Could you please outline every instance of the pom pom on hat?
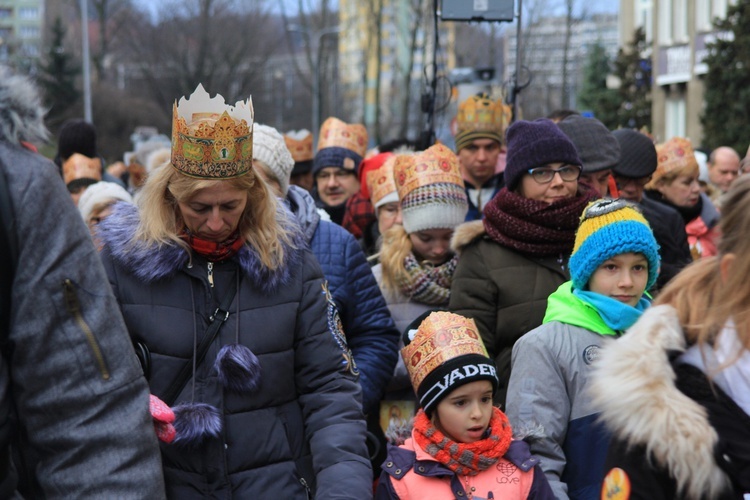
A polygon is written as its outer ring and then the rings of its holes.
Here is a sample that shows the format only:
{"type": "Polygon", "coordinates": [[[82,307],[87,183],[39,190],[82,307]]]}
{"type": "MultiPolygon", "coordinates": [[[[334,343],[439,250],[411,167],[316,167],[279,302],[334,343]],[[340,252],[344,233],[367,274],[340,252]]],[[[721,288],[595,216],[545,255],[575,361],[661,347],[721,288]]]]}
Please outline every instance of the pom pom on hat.
{"type": "Polygon", "coordinates": [[[569,261],[570,273],[574,288],[586,291],[591,276],[602,263],[615,256],[626,253],[639,253],[644,255],[648,263],[648,275],[647,290],[655,283],[660,265],[659,246],[647,221],[635,206],[620,199],[604,199],[590,203],[584,211],[576,236],[573,252],[569,261]]]}
{"type": "Polygon", "coordinates": [[[102,181],[91,185],[87,188],[79,200],[78,207],[84,221],[88,222],[93,210],[96,205],[110,201],[123,201],[129,203],[133,203],[133,198],[125,189],[116,183],[102,181]]]}
{"type": "Polygon", "coordinates": [[[506,185],[509,191],[514,190],[524,173],[529,169],[559,162],[578,166],[582,165],[575,146],[556,124],[548,119],[538,119],[534,121],[517,121],[508,128],[506,138],[507,147],[506,164],[504,175],[506,185]]]}
{"type": "Polygon", "coordinates": [[[273,175],[278,183],[284,196],[286,196],[288,190],[291,173],[295,163],[283,137],[277,130],[272,127],[256,123],[253,123],[253,159],[260,161],[270,169],[269,173],[273,175]]]}

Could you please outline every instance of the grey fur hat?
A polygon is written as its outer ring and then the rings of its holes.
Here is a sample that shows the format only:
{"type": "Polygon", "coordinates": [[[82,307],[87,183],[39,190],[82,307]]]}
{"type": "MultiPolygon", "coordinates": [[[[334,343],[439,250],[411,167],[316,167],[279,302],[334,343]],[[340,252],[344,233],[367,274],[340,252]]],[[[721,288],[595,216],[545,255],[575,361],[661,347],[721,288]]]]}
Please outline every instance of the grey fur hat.
{"type": "Polygon", "coordinates": [[[18,144],[22,141],[34,143],[45,143],[50,135],[44,124],[44,118],[45,112],[36,85],[27,77],[16,74],[7,66],[0,64],[0,140],[18,144]]]}

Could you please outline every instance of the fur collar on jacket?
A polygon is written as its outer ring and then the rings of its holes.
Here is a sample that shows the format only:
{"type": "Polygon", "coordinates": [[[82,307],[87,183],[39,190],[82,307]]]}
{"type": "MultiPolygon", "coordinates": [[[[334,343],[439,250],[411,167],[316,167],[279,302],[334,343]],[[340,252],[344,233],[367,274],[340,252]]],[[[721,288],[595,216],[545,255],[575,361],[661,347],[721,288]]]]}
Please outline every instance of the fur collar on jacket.
{"type": "Polygon", "coordinates": [[[728,479],[714,459],[714,449],[718,441],[718,435],[709,422],[706,409],[682,393],[675,385],[675,374],[667,356],[671,352],[685,352],[686,342],[674,309],[666,304],[648,309],[626,335],[602,348],[591,379],[592,407],[602,409],[601,418],[618,437],[632,446],[644,446],[647,453],[653,456],[657,464],[668,469],[676,481],[677,489],[688,498],[717,498],[720,492],[729,486],[728,479]]]}
{"type": "Polygon", "coordinates": [[[484,235],[486,232],[484,224],[482,220],[475,220],[467,222],[461,224],[455,228],[450,244],[451,248],[455,253],[460,254],[463,249],[467,247],[470,243],[479,237],[484,235]]]}
{"type": "MultiPolygon", "coordinates": [[[[145,283],[151,283],[173,275],[187,264],[190,256],[183,248],[175,244],[156,245],[140,241],[134,241],[133,237],[140,221],[140,215],[136,206],[126,203],[117,203],[114,207],[112,215],[104,220],[98,227],[97,235],[106,250],[111,254],[112,260],[145,283]]],[[[261,262],[253,248],[245,244],[233,258],[237,261],[247,278],[251,279],[253,285],[268,293],[276,290],[290,281],[291,269],[301,265],[303,243],[299,229],[294,226],[294,247],[285,247],[285,262],[275,271],[268,270],[261,262]]],[[[294,220],[290,215],[289,220],[294,220]]]]}

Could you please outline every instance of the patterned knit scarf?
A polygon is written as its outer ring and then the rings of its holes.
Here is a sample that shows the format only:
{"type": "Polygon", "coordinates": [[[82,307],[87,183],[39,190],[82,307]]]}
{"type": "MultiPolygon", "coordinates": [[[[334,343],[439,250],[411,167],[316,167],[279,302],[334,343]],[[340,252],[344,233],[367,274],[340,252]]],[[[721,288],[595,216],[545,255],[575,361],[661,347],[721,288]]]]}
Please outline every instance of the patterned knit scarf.
{"type": "Polygon", "coordinates": [[[495,407],[489,425],[489,436],[485,438],[472,443],[463,443],[452,441],[433,425],[423,410],[420,409],[415,418],[413,435],[417,445],[436,460],[459,475],[474,476],[494,465],[508,451],[512,438],[512,428],[505,414],[495,407]]]}
{"type": "Polygon", "coordinates": [[[586,205],[598,196],[594,191],[579,187],[579,195],[549,204],[542,201],[533,200],[503,188],[484,208],[484,226],[488,235],[497,243],[521,253],[539,257],[563,254],[570,255],[574,246],[576,230],[582,213],[586,205]]]}
{"type": "Polygon", "coordinates": [[[458,262],[458,256],[456,255],[442,265],[435,267],[429,264],[421,265],[411,252],[404,260],[404,265],[408,275],[408,280],[402,280],[399,284],[402,293],[417,302],[428,305],[447,306],[450,296],[450,289],[452,278],[458,262]]]}
{"type": "Polygon", "coordinates": [[[239,237],[239,232],[235,231],[223,242],[215,242],[202,239],[192,234],[186,229],[180,234],[180,238],[187,242],[190,247],[198,254],[202,256],[211,262],[218,262],[230,258],[236,254],[244,244],[244,239],[239,237]]]}

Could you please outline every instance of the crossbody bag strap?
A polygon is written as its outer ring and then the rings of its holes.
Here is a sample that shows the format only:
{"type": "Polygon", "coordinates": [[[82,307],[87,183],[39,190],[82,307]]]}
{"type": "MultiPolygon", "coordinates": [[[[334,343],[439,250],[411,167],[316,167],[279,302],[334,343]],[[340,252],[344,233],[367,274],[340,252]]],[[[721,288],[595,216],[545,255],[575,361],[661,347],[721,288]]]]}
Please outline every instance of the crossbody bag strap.
{"type": "MultiPolygon", "coordinates": [[[[227,291],[219,306],[209,318],[211,321],[196,350],[196,354],[195,367],[200,366],[205,357],[210,346],[216,337],[220,328],[229,317],[229,309],[236,294],[236,287],[235,280],[238,279],[235,274],[235,278],[231,280],[227,291]]],[[[193,364],[192,358],[183,365],[183,366],[178,374],[161,399],[169,406],[173,405],[176,399],[182,391],[191,377],[193,364]]]]}

